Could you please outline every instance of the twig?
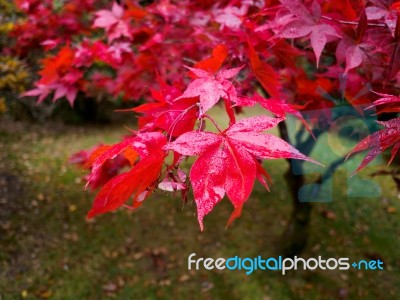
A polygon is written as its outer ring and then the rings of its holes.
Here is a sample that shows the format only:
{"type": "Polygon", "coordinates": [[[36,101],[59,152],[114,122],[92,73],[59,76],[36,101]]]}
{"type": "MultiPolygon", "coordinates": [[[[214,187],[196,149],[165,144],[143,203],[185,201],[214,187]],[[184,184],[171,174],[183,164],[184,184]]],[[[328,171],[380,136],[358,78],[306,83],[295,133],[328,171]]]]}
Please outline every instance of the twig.
{"type": "MultiPolygon", "coordinates": [[[[342,24],[353,25],[357,26],[360,23],[356,22],[348,21],[335,19],[327,16],[322,16],[320,17],[331,21],[337,22],[342,24]]],[[[385,27],[387,26],[385,24],[373,23],[367,23],[368,26],[385,27]]]]}
{"type": "Polygon", "coordinates": [[[214,119],[207,115],[203,115],[203,117],[209,119],[214,125],[221,134],[222,131],[217,124],[214,119]]]}

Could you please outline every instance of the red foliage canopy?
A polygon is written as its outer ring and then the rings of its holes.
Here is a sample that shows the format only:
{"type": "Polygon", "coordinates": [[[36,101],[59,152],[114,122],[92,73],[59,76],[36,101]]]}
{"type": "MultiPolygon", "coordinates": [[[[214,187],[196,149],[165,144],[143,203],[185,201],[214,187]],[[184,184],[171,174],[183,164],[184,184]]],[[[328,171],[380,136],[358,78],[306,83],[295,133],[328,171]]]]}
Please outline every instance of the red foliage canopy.
{"type": "MultiPolygon", "coordinates": [[[[321,94],[321,90],[337,99],[346,99],[349,106],[367,102],[380,113],[399,112],[400,26],[400,1],[382,0],[341,0],[337,1],[303,0],[163,1],[155,1],[145,6],[134,0],[109,3],[91,0],[71,0],[61,7],[53,7],[53,1],[16,0],[16,4],[28,17],[14,29],[13,35],[17,38],[11,50],[23,57],[34,49],[46,51],[46,56],[42,61],[36,88],[26,92],[24,96],[38,96],[39,103],[52,93],[54,101],[64,97],[73,105],[78,92],[90,95],[106,94],[132,101],[143,99],[146,103],[131,109],[139,115],[139,130],[117,145],[101,146],[90,153],[82,153],[74,157],[91,168],[88,184],[94,187],[103,186],[95,200],[88,217],[116,209],[132,199],[134,209],[157,188],[169,191],[181,191],[184,198],[191,182],[197,207],[199,224],[203,229],[203,219],[226,194],[235,208],[228,223],[240,214],[243,205],[249,196],[256,178],[266,185],[267,174],[260,165],[260,159],[293,158],[314,162],[284,141],[263,131],[283,122],[287,114],[292,114],[301,120],[309,132],[313,134],[312,126],[303,117],[301,110],[332,107],[337,104],[321,94]],[[237,121],[236,116],[240,108],[258,104],[277,117],[260,116],[237,121]],[[222,102],[230,121],[228,128],[222,130],[208,114],[209,110],[222,102]],[[192,166],[188,179],[179,166],[185,156],[199,156],[192,166]],[[366,86],[373,88],[367,96],[356,98],[357,91],[366,86]],[[205,131],[204,122],[214,122],[218,133],[205,131]],[[347,77],[347,86],[343,89],[341,79],[347,77]],[[109,171],[129,167],[127,172],[109,171]]],[[[351,153],[371,149],[358,170],[392,145],[392,160],[400,146],[400,118],[380,123],[384,129],[364,139],[351,153]]]]}

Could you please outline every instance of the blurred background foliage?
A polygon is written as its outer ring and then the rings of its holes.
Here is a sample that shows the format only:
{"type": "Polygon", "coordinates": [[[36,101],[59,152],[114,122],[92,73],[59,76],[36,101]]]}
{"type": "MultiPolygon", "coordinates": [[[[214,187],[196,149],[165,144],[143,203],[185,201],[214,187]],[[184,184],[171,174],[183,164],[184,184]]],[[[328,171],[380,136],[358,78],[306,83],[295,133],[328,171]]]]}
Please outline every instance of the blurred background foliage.
{"type": "MultiPolygon", "coordinates": [[[[15,120],[28,120],[36,122],[44,122],[50,120],[57,120],[66,123],[77,124],[91,122],[99,123],[120,122],[125,122],[130,119],[130,115],[121,113],[115,113],[114,110],[118,108],[126,108],[131,105],[122,101],[121,99],[111,99],[108,97],[101,96],[89,98],[82,93],[78,95],[77,99],[73,108],[65,101],[60,101],[55,103],[48,99],[38,106],[37,99],[30,97],[20,97],[21,94],[32,87],[34,81],[38,79],[37,73],[40,61],[45,52],[41,51],[37,51],[33,48],[31,52],[21,55],[10,50],[15,40],[9,36],[16,27],[24,20],[24,16],[18,11],[14,1],[4,0],[0,0],[0,109],[0,114],[4,115],[15,120]]],[[[54,8],[62,7],[63,1],[56,1],[54,8]]]]}

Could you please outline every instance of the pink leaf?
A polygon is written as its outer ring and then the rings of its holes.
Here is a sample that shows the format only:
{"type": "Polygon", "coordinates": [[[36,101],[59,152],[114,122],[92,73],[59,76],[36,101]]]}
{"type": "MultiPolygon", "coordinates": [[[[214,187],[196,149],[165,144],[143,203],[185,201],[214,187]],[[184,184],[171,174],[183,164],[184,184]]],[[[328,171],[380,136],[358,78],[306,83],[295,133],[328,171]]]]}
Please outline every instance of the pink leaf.
{"type": "Polygon", "coordinates": [[[217,78],[221,80],[222,79],[229,79],[235,77],[240,71],[244,66],[241,66],[241,67],[224,70],[219,71],[216,76],[217,78]]]}
{"type": "Polygon", "coordinates": [[[320,56],[326,44],[327,40],[327,36],[340,37],[340,36],[332,26],[326,24],[322,24],[314,27],[310,36],[311,44],[312,47],[316,56],[317,66],[318,68],[320,56]]]}
{"type": "Polygon", "coordinates": [[[387,104],[396,103],[400,104],[400,97],[398,96],[387,94],[380,93],[374,92],[376,94],[381,97],[377,100],[370,106],[368,108],[375,106],[387,104]]]}
{"type": "Polygon", "coordinates": [[[228,99],[232,101],[236,101],[236,90],[230,81],[226,80],[223,76],[234,76],[240,69],[240,68],[228,70],[221,72],[217,77],[203,70],[199,69],[192,68],[188,68],[191,72],[195,74],[198,78],[191,82],[188,86],[184,93],[179,97],[175,99],[178,100],[184,98],[190,98],[199,97],[200,103],[201,108],[203,113],[207,111],[211,108],[218,102],[220,98],[228,99]]]}
{"type": "Polygon", "coordinates": [[[280,0],[284,7],[294,15],[304,20],[311,22],[313,21],[313,17],[310,12],[304,5],[302,1],[296,0],[280,0]]]}
{"type": "Polygon", "coordinates": [[[306,23],[302,20],[297,19],[290,22],[284,26],[278,34],[279,37],[286,38],[298,38],[306,36],[311,33],[313,24],[307,23],[306,23]]]}
{"type": "Polygon", "coordinates": [[[21,94],[22,97],[28,97],[26,96],[34,97],[39,96],[38,100],[38,104],[39,103],[43,102],[46,97],[48,96],[51,91],[48,85],[42,84],[35,84],[36,86],[36,88],[28,91],[21,94]]]}
{"type": "Polygon", "coordinates": [[[227,134],[232,134],[238,132],[258,132],[266,130],[274,127],[278,125],[277,124],[283,120],[282,118],[273,118],[265,116],[254,116],[256,117],[252,117],[244,119],[243,119],[232,125],[227,132],[229,133],[227,134]]]}
{"type": "Polygon", "coordinates": [[[317,162],[299,152],[299,151],[289,144],[283,140],[275,136],[270,134],[252,133],[242,133],[238,132],[229,135],[229,136],[233,143],[237,144],[245,148],[249,152],[258,157],[263,158],[269,159],[284,158],[290,158],[304,160],[318,164],[317,162]]]}
{"type": "Polygon", "coordinates": [[[193,131],[191,132],[187,132],[180,136],[173,142],[165,146],[165,149],[169,150],[173,150],[183,155],[198,155],[204,152],[208,148],[216,144],[220,144],[222,140],[220,136],[216,134],[208,132],[199,132],[193,131]]]}
{"type": "Polygon", "coordinates": [[[203,219],[225,195],[225,189],[224,189],[226,174],[226,166],[225,162],[227,155],[226,151],[216,146],[212,146],[199,157],[192,166],[190,173],[190,178],[197,208],[197,217],[202,231],[204,228],[203,219]]]}
{"type": "Polygon", "coordinates": [[[362,169],[378,155],[384,151],[391,146],[394,145],[389,163],[393,160],[398,150],[399,146],[398,144],[400,140],[400,118],[396,118],[386,122],[377,122],[385,127],[385,128],[368,136],[359,142],[352,150],[347,156],[347,158],[353,154],[364,150],[371,149],[364,158],[360,165],[355,172],[357,172],[362,169]]]}
{"type": "Polygon", "coordinates": [[[355,46],[350,46],[346,51],[346,66],[345,73],[349,72],[348,71],[361,65],[361,62],[362,64],[364,54],[362,50],[359,46],[360,45],[353,45],[355,46]]]}

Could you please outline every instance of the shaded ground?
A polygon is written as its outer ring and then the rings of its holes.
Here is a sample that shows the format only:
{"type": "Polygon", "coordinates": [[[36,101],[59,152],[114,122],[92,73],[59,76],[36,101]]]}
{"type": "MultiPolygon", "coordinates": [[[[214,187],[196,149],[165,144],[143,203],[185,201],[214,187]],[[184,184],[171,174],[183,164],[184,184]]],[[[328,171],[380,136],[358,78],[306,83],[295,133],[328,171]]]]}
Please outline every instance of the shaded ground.
{"type": "MultiPolygon", "coordinates": [[[[398,299],[400,295],[400,264],[399,260],[400,238],[400,207],[395,186],[388,178],[376,178],[384,193],[378,198],[347,198],[343,171],[338,171],[334,178],[335,202],[316,204],[312,219],[311,241],[302,257],[348,257],[352,259],[382,259],[386,265],[383,271],[358,271],[353,269],[346,271],[294,271],[284,276],[276,272],[257,271],[248,276],[241,271],[187,271],[187,256],[194,251],[198,257],[228,257],[238,255],[242,257],[278,256],[279,239],[289,217],[291,206],[282,176],[287,166],[283,160],[265,163],[274,180],[270,194],[257,185],[239,220],[228,230],[223,229],[232,208],[226,199],[205,220],[206,231],[200,234],[195,215],[195,205],[191,201],[183,207],[181,200],[168,194],[158,193],[148,200],[143,207],[134,213],[124,210],[102,216],[89,222],[85,218],[94,195],[83,191],[82,171],[64,164],[70,154],[81,149],[90,147],[100,142],[116,142],[125,131],[122,127],[68,127],[55,124],[33,125],[0,120],[0,299],[159,299],[371,299],[398,299]]],[[[363,176],[372,170],[366,169],[363,176]]]]}

